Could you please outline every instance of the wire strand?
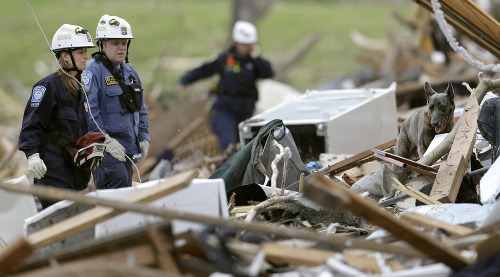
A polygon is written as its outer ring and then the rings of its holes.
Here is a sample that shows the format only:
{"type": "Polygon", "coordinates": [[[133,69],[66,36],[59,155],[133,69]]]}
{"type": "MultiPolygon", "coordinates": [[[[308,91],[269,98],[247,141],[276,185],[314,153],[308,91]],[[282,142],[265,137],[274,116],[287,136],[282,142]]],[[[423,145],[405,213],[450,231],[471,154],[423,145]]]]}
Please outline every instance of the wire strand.
{"type": "MultiPolygon", "coordinates": [[[[43,29],[38,19],[34,10],[30,4],[26,0],[22,0],[30,9],[37,24],[46,42],[50,52],[51,52],[58,68],[65,74],[72,78],[78,83],[82,90],[82,93],[89,104],[89,100],[87,94],[87,90],[85,86],[76,78],[72,75],[66,72],[61,66],[56,56],[52,50],[51,51],[51,46],[43,29]]],[[[136,171],[138,177],[139,183],[142,183],[139,170],[131,158],[127,156],[125,152],[122,151],[125,157],[129,160],[136,171]]],[[[91,118],[100,132],[106,134],[101,128],[95,119],[89,106],[88,112],[91,118]]],[[[113,143],[116,148],[120,149],[115,143],[112,139],[111,143],[113,143]]]]}

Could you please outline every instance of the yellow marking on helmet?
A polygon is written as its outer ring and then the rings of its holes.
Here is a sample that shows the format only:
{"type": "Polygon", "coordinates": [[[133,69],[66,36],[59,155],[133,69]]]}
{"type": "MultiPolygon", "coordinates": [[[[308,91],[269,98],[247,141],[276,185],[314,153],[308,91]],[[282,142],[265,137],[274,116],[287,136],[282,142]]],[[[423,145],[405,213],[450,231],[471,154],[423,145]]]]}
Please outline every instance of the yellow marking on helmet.
{"type": "Polygon", "coordinates": [[[115,19],[111,19],[109,22],[110,26],[111,25],[119,26],[120,24],[120,22],[119,21],[115,19]]]}

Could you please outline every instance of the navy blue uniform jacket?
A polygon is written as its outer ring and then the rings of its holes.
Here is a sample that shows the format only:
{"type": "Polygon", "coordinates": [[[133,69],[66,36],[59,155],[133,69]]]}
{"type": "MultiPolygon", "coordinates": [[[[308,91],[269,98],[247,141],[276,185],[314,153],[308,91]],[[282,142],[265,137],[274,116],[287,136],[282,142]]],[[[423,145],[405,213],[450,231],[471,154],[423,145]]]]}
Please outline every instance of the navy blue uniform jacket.
{"type": "Polygon", "coordinates": [[[201,79],[209,77],[217,74],[221,75],[215,91],[217,98],[215,108],[229,111],[236,114],[252,112],[255,107],[255,103],[258,99],[258,91],[256,85],[256,79],[273,78],[274,72],[270,62],[260,57],[254,59],[249,56],[243,57],[238,57],[232,48],[231,50],[220,53],[215,59],[200,66],[186,73],[180,80],[180,84],[187,85],[201,79]]]}
{"type": "Polygon", "coordinates": [[[28,157],[35,153],[39,153],[47,168],[47,172],[44,177],[50,177],[61,181],[69,185],[75,185],[75,176],[73,164],[65,158],[65,150],[58,148],[54,144],[42,139],[42,134],[56,130],[60,131],[68,135],[75,140],[86,134],[88,129],[86,119],[87,108],[84,95],[80,95],[77,99],[73,99],[65,90],[58,76],[54,73],[44,78],[35,84],[33,88],[31,97],[26,106],[23,117],[22,126],[19,138],[18,147],[28,157]]]}

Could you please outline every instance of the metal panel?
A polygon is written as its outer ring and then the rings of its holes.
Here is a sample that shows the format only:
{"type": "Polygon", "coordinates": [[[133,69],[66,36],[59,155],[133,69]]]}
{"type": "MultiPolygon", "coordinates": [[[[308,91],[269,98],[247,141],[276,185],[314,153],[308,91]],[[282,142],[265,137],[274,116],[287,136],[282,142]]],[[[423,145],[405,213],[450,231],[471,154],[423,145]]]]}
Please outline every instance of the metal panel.
{"type": "Polygon", "coordinates": [[[346,154],[355,154],[372,146],[380,144],[397,136],[397,116],[395,95],[396,83],[392,83],[388,88],[381,89],[377,88],[349,89],[318,91],[307,91],[302,96],[256,115],[239,125],[240,135],[240,142],[244,144],[254,137],[261,126],[274,119],[281,119],[291,131],[301,154],[314,154],[316,157],[302,157],[302,160],[319,159],[318,149],[325,149],[327,153],[346,154]],[[317,143],[322,141],[323,145],[302,145],[300,141],[305,141],[317,143]],[[315,137],[308,140],[304,140],[304,136],[315,137]],[[315,133],[311,129],[311,125],[316,126],[315,133]]]}

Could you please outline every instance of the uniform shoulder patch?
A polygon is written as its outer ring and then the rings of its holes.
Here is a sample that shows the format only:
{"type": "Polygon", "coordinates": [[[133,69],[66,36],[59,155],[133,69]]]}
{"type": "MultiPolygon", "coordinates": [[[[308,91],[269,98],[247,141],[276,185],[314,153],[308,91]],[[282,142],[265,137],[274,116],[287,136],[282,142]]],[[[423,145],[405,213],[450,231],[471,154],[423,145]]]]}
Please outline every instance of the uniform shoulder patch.
{"type": "Polygon", "coordinates": [[[32,93],[31,102],[31,106],[34,107],[38,107],[40,102],[42,100],[46,90],[46,87],[42,86],[35,86],[33,89],[32,93]]]}
{"type": "Polygon", "coordinates": [[[92,78],[93,75],[92,72],[85,70],[82,72],[81,79],[83,84],[88,88],[90,88],[90,85],[92,78]]]}

